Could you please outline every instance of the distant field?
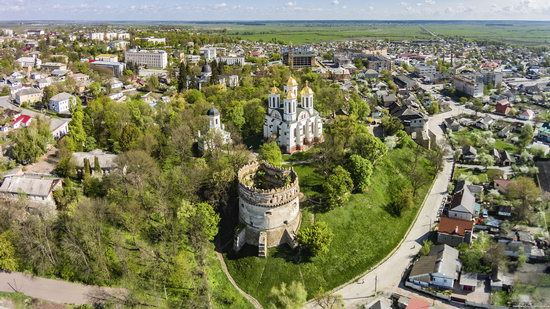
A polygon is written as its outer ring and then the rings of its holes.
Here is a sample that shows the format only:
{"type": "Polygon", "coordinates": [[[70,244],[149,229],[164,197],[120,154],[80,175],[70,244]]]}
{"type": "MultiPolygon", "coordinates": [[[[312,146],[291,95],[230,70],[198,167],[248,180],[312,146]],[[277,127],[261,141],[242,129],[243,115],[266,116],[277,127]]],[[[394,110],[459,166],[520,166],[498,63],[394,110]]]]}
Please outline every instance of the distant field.
{"type": "Polygon", "coordinates": [[[355,23],[322,23],[308,22],[284,23],[268,22],[270,23],[252,25],[236,24],[224,25],[230,35],[244,39],[257,41],[261,40],[266,41],[274,40],[297,44],[350,39],[384,39],[393,40],[416,39],[426,39],[433,38],[432,34],[444,37],[461,37],[476,40],[484,40],[523,44],[541,45],[550,43],[550,23],[540,22],[527,23],[523,22],[505,22],[501,23],[491,22],[445,22],[439,23],[435,22],[387,23],[380,22],[372,23],[359,22],[355,23]]]}
{"type": "Polygon", "coordinates": [[[268,41],[275,40],[287,43],[291,42],[295,44],[313,43],[325,41],[331,41],[349,39],[387,39],[392,40],[415,39],[429,39],[431,36],[416,25],[380,25],[380,24],[356,26],[356,25],[315,25],[302,24],[292,25],[283,24],[279,25],[273,24],[258,26],[232,26],[228,27],[228,34],[244,39],[257,41],[259,40],[268,41]]]}

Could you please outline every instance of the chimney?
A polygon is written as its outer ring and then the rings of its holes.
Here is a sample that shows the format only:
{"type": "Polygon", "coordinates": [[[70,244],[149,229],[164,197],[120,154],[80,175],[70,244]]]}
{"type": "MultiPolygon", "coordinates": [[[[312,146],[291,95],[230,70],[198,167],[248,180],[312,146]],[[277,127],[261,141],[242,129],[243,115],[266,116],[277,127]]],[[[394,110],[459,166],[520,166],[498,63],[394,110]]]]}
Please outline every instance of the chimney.
{"type": "Polygon", "coordinates": [[[458,230],[459,230],[458,226],[455,226],[455,228],[454,233],[457,234],[458,234],[458,230]]]}

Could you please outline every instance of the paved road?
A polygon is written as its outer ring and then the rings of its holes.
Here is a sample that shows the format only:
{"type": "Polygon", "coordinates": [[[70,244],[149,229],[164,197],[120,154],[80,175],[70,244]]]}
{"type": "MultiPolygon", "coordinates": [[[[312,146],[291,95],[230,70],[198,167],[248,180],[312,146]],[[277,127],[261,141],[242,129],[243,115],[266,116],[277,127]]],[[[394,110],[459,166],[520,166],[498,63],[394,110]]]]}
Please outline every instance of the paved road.
{"type": "MultiPolygon", "coordinates": [[[[438,175],[431,190],[428,195],[416,220],[405,238],[397,249],[384,261],[371,271],[354,282],[350,282],[336,289],[333,293],[342,295],[345,302],[346,308],[352,308],[366,303],[371,300],[375,292],[375,282],[376,280],[377,292],[381,291],[385,294],[396,292],[407,295],[411,293],[404,290],[399,287],[403,274],[411,262],[413,257],[419,252],[422,242],[426,237],[437,218],[438,211],[446,194],[452,171],[453,159],[450,151],[446,157],[443,169],[438,175]]],[[[443,145],[444,137],[443,131],[439,126],[444,119],[462,113],[457,109],[452,109],[451,111],[434,116],[429,120],[428,125],[438,139],[438,143],[443,145]]],[[[436,301],[436,307],[441,308],[451,307],[450,306],[436,301]]],[[[310,302],[307,307],[312,308],[317,306],[310,302]]],[[[415,297],[421,297],[417,293],[415,297]]]]}
{"type": "Polygon", "coordinates": [[[14,272],[10,273],[0,272],[0,291],[5,292],[20,292],[31,297],[45,300],[57,303],[81,305],[93,303],[94,295],[99,295],[102,293],[121,296],[125,293],[123,289],[107,288],[103,288],[75,283],[59,280],[34,277],[22,273],[14,272]]]}

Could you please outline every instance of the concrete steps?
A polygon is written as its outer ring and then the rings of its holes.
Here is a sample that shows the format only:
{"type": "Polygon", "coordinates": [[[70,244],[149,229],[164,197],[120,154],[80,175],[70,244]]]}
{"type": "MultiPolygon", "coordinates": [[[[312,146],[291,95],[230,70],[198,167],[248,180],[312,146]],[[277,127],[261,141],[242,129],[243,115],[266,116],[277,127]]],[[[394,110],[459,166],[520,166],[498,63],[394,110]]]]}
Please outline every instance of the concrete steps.
{"type": "Polygon", "coordinates": [[[260,232],[259,239],[258,252],[258,256],[261,257],[266,257],[267,255],[267,233],[265,232],[260,232]]]}

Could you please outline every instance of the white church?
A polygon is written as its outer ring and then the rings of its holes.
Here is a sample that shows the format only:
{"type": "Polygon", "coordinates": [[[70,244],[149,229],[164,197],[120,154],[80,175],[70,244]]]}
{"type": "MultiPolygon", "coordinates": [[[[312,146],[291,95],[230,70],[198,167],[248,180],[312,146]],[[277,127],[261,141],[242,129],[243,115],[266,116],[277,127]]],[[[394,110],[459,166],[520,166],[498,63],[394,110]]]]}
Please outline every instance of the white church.
{"type": "Polygon", "coordinates": [[[198,133],[198,147],[201,152],[211,150],[217,146],[231,144],[232,142],[231,136],[229,132],[225,130],[224,126],[221,122],[220,115],[219,111],[215,108],[210,108],[207,113],[209,120],[209,129],[205,135],[201,135],[200,130],[198,133]]]}
{"type": "Polygon", "coordinates": [[[300,92],[300,103],[298,103],[298,84],[295,79],[291,76],[288,80],[287,84],[284,88],[284,95],[285,99],[281,103],[281,95],[278,87],[273,87],[268,97],[268,110],[265,118],[264,127],[264,138],[269,139],[274,138],[285,153],[291,153],[308,149],[312,145],[323,141],[323,128],[322,119],[318,112],[313,107],[313,99],[314,93],[307,83],[300,92]]]}

